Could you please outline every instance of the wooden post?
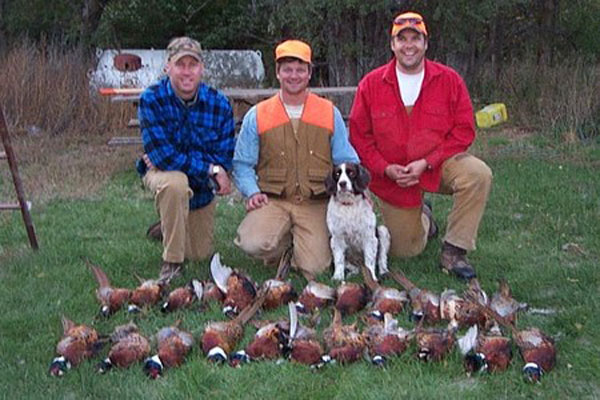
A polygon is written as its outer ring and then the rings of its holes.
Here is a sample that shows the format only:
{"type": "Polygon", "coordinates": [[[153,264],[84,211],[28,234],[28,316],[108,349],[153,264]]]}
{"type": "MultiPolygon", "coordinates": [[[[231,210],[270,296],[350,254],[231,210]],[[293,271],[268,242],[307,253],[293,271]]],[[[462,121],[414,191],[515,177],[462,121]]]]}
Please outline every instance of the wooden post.
{"type": "Polygon", "coordinates": [[[4,147],[5,153],[13,179],[19,205],[31,246],[36,251],[39,247],[28,205],[25,199],[22,183],[19,174],[15,155],[11,143],[2,107],[0,107],[0,134],[4,147]]]}

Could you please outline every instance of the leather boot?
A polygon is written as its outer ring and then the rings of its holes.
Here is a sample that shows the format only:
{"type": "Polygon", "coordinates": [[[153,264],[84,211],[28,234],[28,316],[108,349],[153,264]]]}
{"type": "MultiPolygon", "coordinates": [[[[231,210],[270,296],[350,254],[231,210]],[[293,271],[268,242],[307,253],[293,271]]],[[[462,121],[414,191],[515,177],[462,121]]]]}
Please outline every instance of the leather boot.
{"type": "Polygon", "coordinates": [[[159,219],[159,221],[152,224],[151,224],[147,230],[146,235],[149,239],[154,240],[158,240],[156,241],[162,242],[163,237],[161,229],[161,222],[159,219]]]}
{"type": "Polygon", "coordinates": [[[430,222],[427,238],[430,239],[437,237],[438,233],[438,227],[434,219],[433,219],[431,202],[427,200],[425,200],[423,206],[423,212],[428,218],[430,222]]]}
{"type": "Polygon", "coordinates": [[[182,267],[182,263],[174,263],[163,261],[161,267],[159,277],[159,281],[168,283],[174,278],[180,275],[182,267]]]}
{"type": "Polygon", "coordinates": [[[468,280],[477,277],[473,267],[466,258],[466,250],[452,245],[444,241],[442,248],[442,251],[440,261],[440,266],[444,272],[453,274],[461,279],[468,280]]]}

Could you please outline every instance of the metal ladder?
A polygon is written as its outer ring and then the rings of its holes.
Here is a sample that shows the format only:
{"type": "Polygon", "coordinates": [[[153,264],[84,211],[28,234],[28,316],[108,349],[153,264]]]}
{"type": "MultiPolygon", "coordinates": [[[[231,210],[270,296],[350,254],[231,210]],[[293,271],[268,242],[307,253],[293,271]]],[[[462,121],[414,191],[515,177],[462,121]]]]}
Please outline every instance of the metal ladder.
{"type": "Polygon", "coordinates": [[[14,203],[0,202],[0,211],[20,209],[31,247],[35,250],[39,248],[37,239],[29,208],[29,204],[25,199],[22,183],[18,171],[15,155],[11,143],[2,107],[0,107],[0,134],[4,150],[0,152],[0,160],[7,159],[12,176],[15,189],[17,196],[18,202],[14,203]]]}

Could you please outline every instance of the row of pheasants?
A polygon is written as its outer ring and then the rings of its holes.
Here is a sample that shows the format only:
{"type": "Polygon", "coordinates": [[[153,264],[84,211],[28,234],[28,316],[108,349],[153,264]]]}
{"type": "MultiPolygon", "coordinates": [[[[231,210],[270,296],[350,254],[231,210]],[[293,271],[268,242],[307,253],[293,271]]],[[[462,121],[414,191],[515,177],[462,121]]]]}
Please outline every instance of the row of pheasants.
{"type": "MultiPolygon", "coordinates": [[[[517,312],[526,306],[514,299],[506,282],[502,281],[498,292],[489,299],[474,278],[461,296],[451,289],[438,294],[415,285],[401,273],[391,271],[390,276],[406,290],[401,291],[374,281],[368,272],[363,273],[365,284],[345,282],[336,288],[312,281],[297,295],[291,283],[284,280],[289,264],[289,252],[283,258],[275,278],[266,281],[259,288],[246,273],[223,266],[217,253],[213,258],[210,266],[213,283],[195,280],[164,295],[173,276],[162,276],[156,280],[140,280],[140,286],[132,290],[113,287],[102,268],[88,263],[98,283],[96,294],[103,316],[108,316],[126,306],[131,313],[160,303],[161,311],[167,312],[210,301],[222,302],[227,321],[207,322],[199,340],[200,346],[211,362],[227,362],[234,367],[251,360],[287,358],[298,363],[319,367],[334,360],[340,363],[350,363],[365,357],[377,366],[385,365],[386,360],[405,351],[414,339],[418,358],[425,361],[440,361],[458,344],[467,373],[506,370],[512,358],[511,338],[503,335],[500,326],[508,330],[519,350],[524,362],[523,373],[529,381],[539,382],[541,375],[555,367],[556,351],[553,340],[536,328],[516,329],[517,312]],[[244,335],[244,326],[260,309],[269,310],[288,304],[289,317],[275,322],[257,321],[258,332],[244,350],[234,352],[244,335]],[[333,319],[320,338],[314,328],[319,312],[333,305],[333,319]],[[408,302],[411,306],[411,318],[417,324],[411,331],[400,327],[394,316],[402,312],[408,302]],[[344,325],[341,317],[366,309],[361,318],[367,326],[360,333],[356,324],[344,325]],[[298,314],[312,316],[306,325],[300,324],[298,314]],[[464,336],[457,339],[456,332],[463,327],[470,327],[464,336]],[[441,321],[449,321],[445,329],[432,327],[441,321]]],[[[144,370],[152,378],[160,377],[164,369],[181,365],[194,345],[195,340],[192,334],[179,328],[180,320],[173,326],[163,328],[156,334],[157,354],[150,356],[151,348],[149,340],[141,334],[134,323],[118,326],[108,338],[102,337],[91,327],[74,323],[63,316],[63,336],[56,348],[58,355],[50,365],[50,374],[61,377],[66,370],[97,354],[102,345],[108,341],[112,344],[108,356],[97,366],[100,373],[114,366],[125,368],[144,359],[144,370]]]]}

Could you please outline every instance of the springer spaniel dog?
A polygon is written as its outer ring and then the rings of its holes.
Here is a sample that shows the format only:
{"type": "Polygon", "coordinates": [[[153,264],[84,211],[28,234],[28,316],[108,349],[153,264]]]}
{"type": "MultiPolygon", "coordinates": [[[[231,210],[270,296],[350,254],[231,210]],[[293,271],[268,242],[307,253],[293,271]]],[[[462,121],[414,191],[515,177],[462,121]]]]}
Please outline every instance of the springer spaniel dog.
{"type": "Polygon", "coordinates": [[[387,261],[387,256],[390,245],[390,235],[388,230],[384,225],[376,226],[376,216],[373,210],[372,203],[366,192],[370,178],[368,171],[361,164],[351,163],[343,163],[334,167],[332,173],[326,178],[325,185],[330,198],[328,205],[326,220],[331,237],[330,241],[334,262],[334,272],[333,279],[341,281],[345,280],[345,268],[354,273],[359,271],[359,264],[363,262],[376,282],[376,263],[379,267],[379,274],[382,275],[388,272],[387,261]]]}

